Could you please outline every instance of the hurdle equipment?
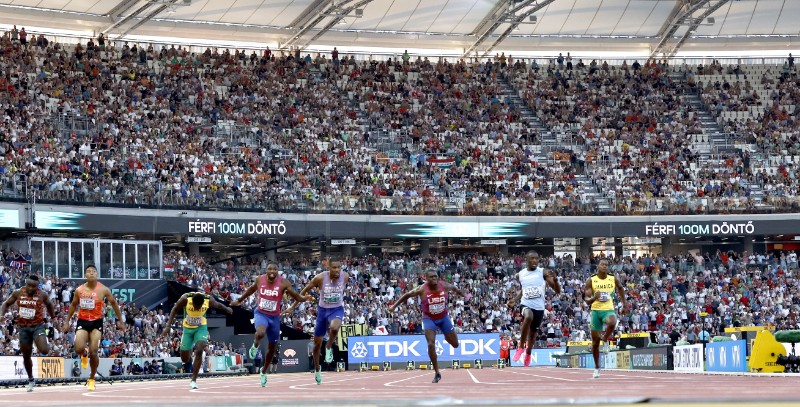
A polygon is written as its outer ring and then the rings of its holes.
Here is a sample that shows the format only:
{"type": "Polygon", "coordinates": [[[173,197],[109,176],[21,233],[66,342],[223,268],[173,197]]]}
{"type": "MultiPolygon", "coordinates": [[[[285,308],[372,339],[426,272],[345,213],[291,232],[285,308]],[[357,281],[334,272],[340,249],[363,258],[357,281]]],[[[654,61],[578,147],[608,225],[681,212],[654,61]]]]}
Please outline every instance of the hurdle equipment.
{"type": "Polygon", "coordinates": [[[364,361],[363,360],[360,364],[359,371],[362,372],[367,371],[368,369],[368,363],[364,361]]]}
{"type": "Polygon", "coordinates": [[[392,370],[391,364],[392,363],[388,361],[384,361],[383,364],[383,371],[388,371],[392,370]]]}
{"type": "Polygon", "coordinates": [[[474,364],[476,369],[481,369],[483,368],[482,359],[476,359],[474,364]]]}
{"type": "Polygon", "coordinates": [[[452,363],[452,369],[459,369],[461,366],[460,361],[458,360],[453,360],[452,363]]]}
{"type": "Polygon", "coordinates": [[[409,361],[408,360],[406,369],[409,370],[415,370],[415,365],[414,361],[409,361]]]}

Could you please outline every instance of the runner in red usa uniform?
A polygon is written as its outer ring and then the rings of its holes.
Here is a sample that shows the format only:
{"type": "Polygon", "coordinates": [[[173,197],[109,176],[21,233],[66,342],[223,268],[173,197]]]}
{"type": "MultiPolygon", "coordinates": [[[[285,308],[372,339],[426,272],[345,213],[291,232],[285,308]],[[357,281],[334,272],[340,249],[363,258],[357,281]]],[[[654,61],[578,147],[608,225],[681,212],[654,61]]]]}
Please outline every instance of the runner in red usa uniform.
{"type": "Polygon", "coordinates": [[[448,313],[448,300],[450,292],[455,292],[467,299],[471,298],[462,291],[449,283],[440,281],[436,270],[430,270],[426,272],[426,281],[427,282],[404,294],[389,308],[389,312],[394,312],[396,308],[412,297],[419,297],[420,304],[423,315],[422,321],[428,348],[430,360],[435,372],[433,383],[439,383],[441,376],[438,365],[435,343],[437,329],[441,331],[448,343],[454,348],[458,348],[459,342],[451,319],[448,313]]]}
{"type": "Polygon", "coordinates": [[[260,382],[262,387],[266,387],[268,366],[274,357],[280,335],[280,318],[282,302],[285,292],[297,301],[302,302],[313,299],[312,297],[303,297],[294,289],[289,281],[281,277],[278,272],[278,266],[274,263],[269,263],[266,274],[258,276],[253,284],[243,293],[241,297],[231,302],[231,306],[238,306],[250,295],[257,293],[256,303],[254,309],[254,323],[256,330],[254,342],[249,351],[250,358],[255,359],[261,341],[266,334],[268,341],[268,350],[266,356],[263,360],[263,365],[260,370],[260,382]]]}

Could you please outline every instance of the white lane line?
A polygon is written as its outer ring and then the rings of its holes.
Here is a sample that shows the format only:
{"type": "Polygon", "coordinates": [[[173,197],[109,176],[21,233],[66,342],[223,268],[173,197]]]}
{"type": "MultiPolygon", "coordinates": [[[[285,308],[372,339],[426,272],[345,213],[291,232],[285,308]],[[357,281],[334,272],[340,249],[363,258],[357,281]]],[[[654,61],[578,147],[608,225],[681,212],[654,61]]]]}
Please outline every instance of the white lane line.
{"type": "Polygon", "coordinates": [[[549,376],[541,375],[530,373],[519,372],[511,370],[509,372],[513,374],[528,376],[547,379],[565,381],[570,382],[574,382],[579,381],[581,380],[568,379],[566,378],[549,376]]]}

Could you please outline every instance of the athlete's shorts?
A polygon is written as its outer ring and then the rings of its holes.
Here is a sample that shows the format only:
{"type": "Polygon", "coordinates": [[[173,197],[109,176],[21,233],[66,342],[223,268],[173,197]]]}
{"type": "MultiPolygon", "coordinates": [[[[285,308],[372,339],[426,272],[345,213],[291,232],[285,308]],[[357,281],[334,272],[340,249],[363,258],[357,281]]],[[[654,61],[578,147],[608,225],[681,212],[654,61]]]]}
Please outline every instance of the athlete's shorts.
{"type": "Polygon", "coordinates": [[[92,331],[96,330],[100,331],[101,335],[103,334],[103,319],[102,318],[95,320],[86,320],[78,319],[76,325],[76,331],[83,330],[87,331],[91,335],[92,331]]]}
{"type": "Polygon", "coordinates": [[[449,315],[445,315],[445,316],[439,319],[435,320],[429,318],[424,315],[422,319],[423,330],[431,330],[436,331],[437,329],[441,330],[442,334],[448,334],[454,331],[454,327],[451,319],[449,315]]]}
{"type": "Polygon", "coordinates": [[[533,332],[536,332],[541,324],[544,316],[544,310],[537,310],[523,305],[521,308],[521,312],[524,316],[525,310],[531,310],[533,313],[533,318],[529,330],[533,332]]]}
{"type": "Polygon", "coordinates": [[[617,316],[613,310],[591,310],[591,321],[590,326],[592,331],[602,331],[604,323],[609,316],[617,316]]]}
{"type": "Polygon", "coordinates": [[[335,308],[326,308],[318,307],[316,322],[314,333],[314,337],[324,337],[333,320],[338,319],[342,322],[344,315],[344,310],[343,305],[335,308]]]}
{"type": "Polygon", "coordinates": [[[195,344],[202,341],[204,342],[208,340],[209,333],[208,330],[207,325],[202,325],[195,328],[191,328],[183,327],[183,333],[181,339],[180,351],[188,351],[192,350],[195,344]]]}
{"type": "Polygon", "coordinates": [[[269,343],[277,343],[280,337],[280,315],[267,315],[262,313],[258,311],[254,311],[254,325],[257,329],[260,326],[266,326],[266,335],[269,343]]]}
{"type": "Polygon", "coordinates": [[[44,336],[46,333],[46,326],[43,324],[39,324],[34,326],[25,326],[19,327],[19,338],[20,344],[32,345],[36,337],[40,336],[44,336]]]}

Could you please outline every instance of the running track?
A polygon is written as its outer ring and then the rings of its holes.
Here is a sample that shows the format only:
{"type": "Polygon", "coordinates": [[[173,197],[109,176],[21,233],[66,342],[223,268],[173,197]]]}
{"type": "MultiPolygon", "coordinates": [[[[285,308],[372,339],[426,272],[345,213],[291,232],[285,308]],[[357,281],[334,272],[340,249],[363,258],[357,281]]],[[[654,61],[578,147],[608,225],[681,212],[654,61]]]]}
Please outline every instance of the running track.
{"type": "Polygon", "coordinates": [[[318,386],[310,373],[270,375],[267,388],[260,388],[258,375],[218,378],[199,378],[200,389],[190,391],[188,380],[107,383],[98,381],[96,392],[87,392],[84,385],[39,386],[30,394],[24,388],[0,389],[0,405],[27,406],[148,406],[270,405],[303,406],[405,406],[462,405],[578,405],[589,404],[620,405],[650,401],[663,406],[706,406],[710,405],[743,406],[791,406],[800,403],[800,375],[769,376],[743,375],[714,375],[629,371],[604,371],[600,379],[591,379],[592,370],[541,367],[524,369],[520,368],[469,370],[442,370],[442,382],[431,384],[433,372],[427,371],[356,372],[324,373],[324,383],[318,386]]]}

